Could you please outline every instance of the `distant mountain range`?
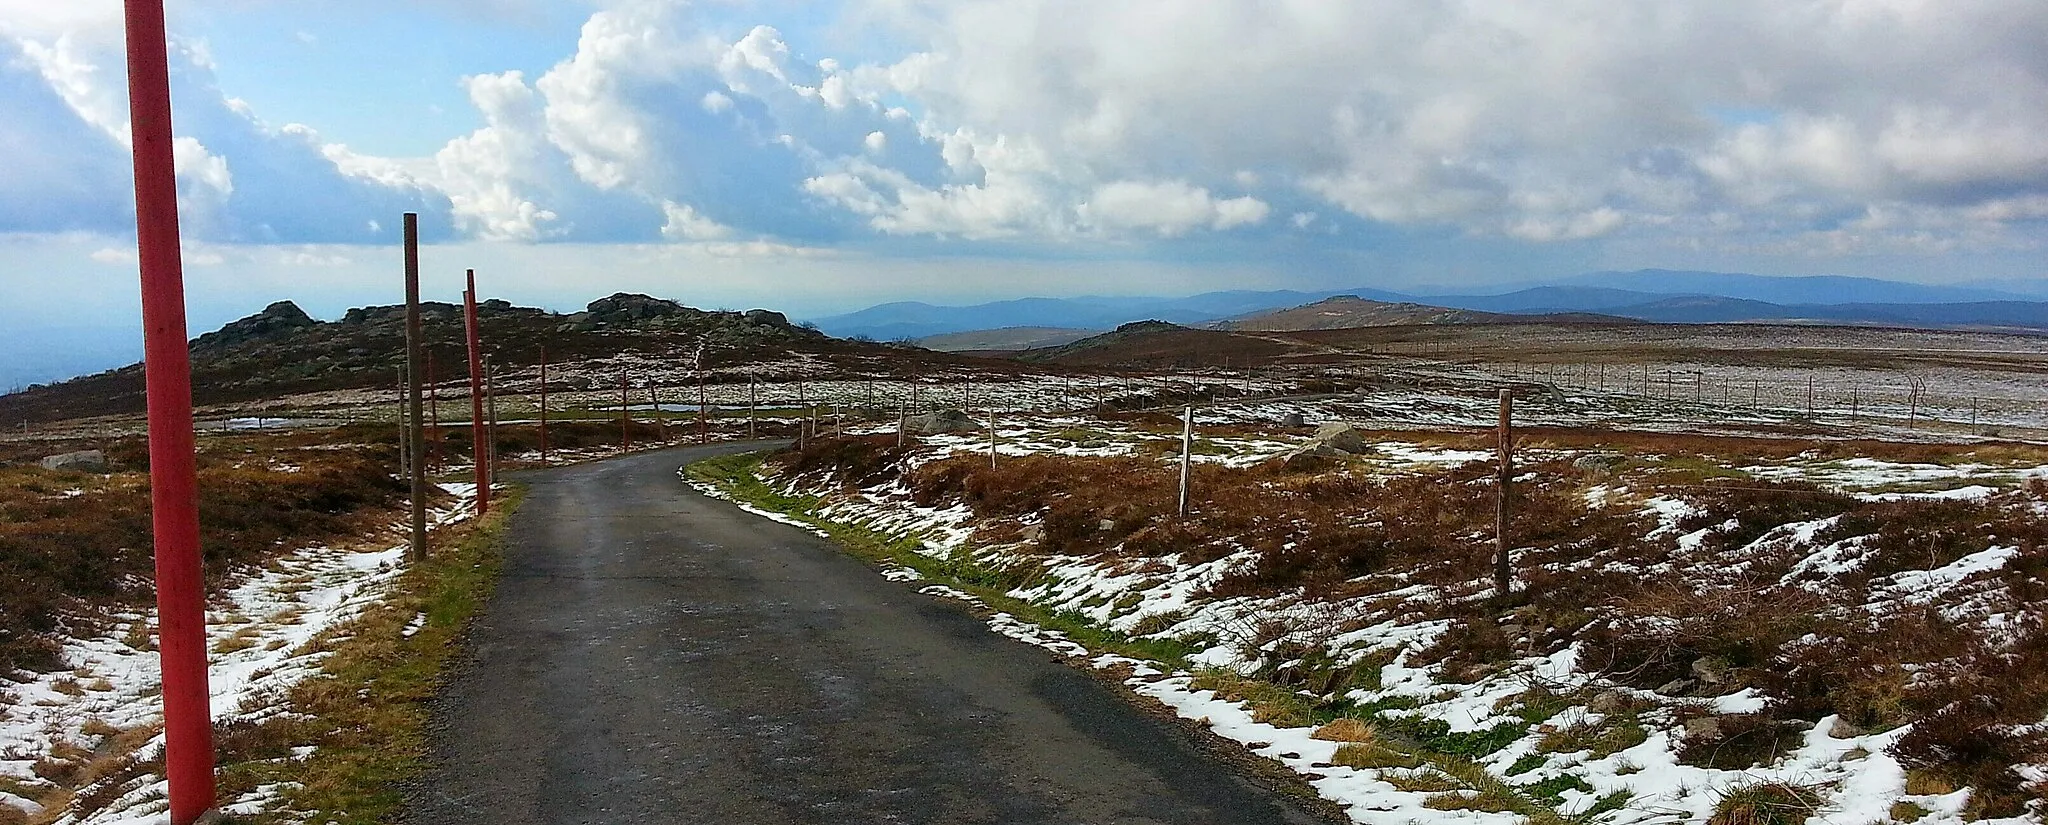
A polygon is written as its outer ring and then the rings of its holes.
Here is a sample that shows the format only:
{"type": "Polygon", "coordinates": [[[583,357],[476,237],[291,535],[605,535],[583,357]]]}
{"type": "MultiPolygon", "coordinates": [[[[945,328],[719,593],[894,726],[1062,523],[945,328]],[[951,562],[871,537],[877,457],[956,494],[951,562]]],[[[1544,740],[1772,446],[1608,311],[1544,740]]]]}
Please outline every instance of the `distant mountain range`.
{"type": "Polygon", "coordinates": [[[1766,321],[1868,324],[1949,328],[2048,329],[2048,284],[2015,281],[1984,285],[1942,286],[1843,276],[1778,277],[1735,273],[1643,270],[1628,272],[1596,272],[1493,294],[1415,294],[1371,288],[1318,291],[1225,291],[1178,298],[1085,296],[1074,298],[1029,298],[966,306],[939,306],[915,302],[884,304],[849,314],[812,319],[827,334],[895,340],[1013,327],[1050,327],[1074,330],[1104,330],[1137,320],[1159,320],[1189,326],[1217,324],[1346,295],[1371,301],[1504,314],[1596,314],[1667,323],[1704,323],[1766,321]]]}
{"type": "Polygon", "coordinates": [[[1384,302],[1344,294],[1301,306],[1253,314],[1245,318],[1211,323],[1212,328],[1228,330],[1281,332],[1387,326],[1523,323],[1584,323],[1588,322],[1631,323],[1631,319],[1590,313],[1505,313],[1443,307],[1405,302],[1384,302]]]}

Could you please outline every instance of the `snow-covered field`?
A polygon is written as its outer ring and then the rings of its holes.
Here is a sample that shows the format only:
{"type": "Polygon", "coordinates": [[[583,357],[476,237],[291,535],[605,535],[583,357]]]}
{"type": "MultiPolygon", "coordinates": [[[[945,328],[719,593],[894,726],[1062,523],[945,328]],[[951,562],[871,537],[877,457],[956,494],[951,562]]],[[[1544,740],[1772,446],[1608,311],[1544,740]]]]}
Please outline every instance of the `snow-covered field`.
{"type": "MultiPolygon", "coordinates": [[[[318,673],[326,654],[308,644],[378,602],[405,565],[405,546],[307,547],[281,555],[209,602],[209,685],[213,718],[258,721],[289,710],[281,702],[292,685],[318,673]]],[[[106,756],[111,743],[129,737],[139,741],[136,757],[146,760],[162,749],[159,661],[152,639],[153,613],[113,616],[105,634],[72,638],[61,653],[70,670],[35,675],[0,694],[0,802],[36,816],[45,813],[33,796],[45,799],[62,789],[38,776],[38,769],[106,756]]],[[[118,788],[97,789],[113,801],[87,812],[57,811],[51,821],[68,825],[152,825],[167,822],[164,781],[146,774],[118,788]]],[[[434,526],[450,524],[474,515],[474,485],[442,484],[457,500],[430,515],[434,526]]],[[[248,798],[223,801],[226,813],[254,813],[281,789],[267,786],[248,798]]]]}
{"type": "MultiPolygon", "coordinates": [[[[964,554],[992,566],[1041,564],[1044,577],[1007,594],[1054,611],[1070,611],[1135,637],[1207,640],[1183,672],[1086,649],[1059,634],[998,613],[991,628],[1099,667],[1129,668],[1132,688],[1297,771],[1359,822],[1514,823],[1524,815],[1451,809],[1498,782],[1568,818],[1596,810],[1604,823],[1705,822],[1729,792],[1762,783],[1802,789],[1819,800],[1812,823],[1866,825],[1917,810],[1923,823],[1962,823],[1970,789],[1908,793],[1906,768],[1887,750],[1913,727],[1868,732],[1832,715],[1806,727],[1786,749],[1753,766],[1716,768],[1679,758],[1687,737],[1768,704],[1754,687],[1720,695],[1666,695],[1613,682],[1578,661],[1579,646],[1514,658],[1475,681],[1461,682],[1415,656],[1450,630],[1442,604],[1485,596],[1484,588],[1458,591],[1393,573],[1376,576],[1369,596],[1335,602],[1312,600],[1299,591],[1219,598],[1204,589],[1257,554],[1247,550],[1209,560],[1047,555],[1027,541],[1008,544],[976,540],[981,522],[964,502],[919,506],[901,478],[853,489],[827,474],[769,479],[786,493],[823,497],[816,516],[893,535],[922,537],[923,552],[942,559],[964,554]],[[1478,736],[1505,729],[1503,745],[1469,757],[1486,777],[1458,776],[1448,767],[1349,767],[1337,741],[1312,737],[1315,728],[1254,719],[1255,708],[1221,695],[1201,668],[1252,674],[1281,650],[1309,649],[1334,668],[1371,667],[1377,675],[1341,698],[1399,726],[1478,736]],[[1639,735],[1588,750],[1572,736],[1626,730],[1639,735]]],[[[1831,459],[1816,455],[1730,468],[1758,479],[1808,481],[1873,503],[1908,499],[2018,502],[2012,506],[2041,508],[2015,486],[2048,474],[2048,467],[1984,463],[1920,464],[1867,458],[1831,459]]],[[[1951,621],[1991,629],[2038,605],[2017,607],[1998,579],[2016,548],[1998,545],[1953,561],[1879,576],[1862,589],[1869,601],[1833,608],[1875,617],[1904,604],[1938,606],[1951,621]]],[[[1078,416],[997,418],[998,455],[1177,456],[1179,436],[1078,416]]],[[[1731,560],[1785,552],[1804,556],[1784,581],[1824,592],[1864,563],[1864,538],[1828,538],[1837,518],[1783,524],[1726,555],[1731,560]]],[[[1343,410],[1374,409],[1374,426],[1403,414],[1486,422],[1493,411],[1487,402],[1410,396],[1407,405],[1367,401],[1252,403],[1205,409],[1197,419],[1208,426],[1276,421],[1289,412],[1327,421],[1343,410]]],[[[1630,509],[1656,526],[1649,537],[1697,554],[1718,528],[1680,529],[1692,505],[1618,482],[1587,489],[1588,500],[1630,509]]],[[[1386,439],[1349,465],[1353,473],[1396,474],[1488,460],[1488,453],[1386,439]]],[[[1241,467],[1293,449],[1301,436],[1205,438],[1197,459],[1241,467]]],[[[928,437],[904,465],[912,467],[960,454],[987,454],[986,433],[928,437]]],[[[1569,422],[1575,414],[1569,400],[1557,406],[1533,405],[1531,416],[1569,422]]],[[[2037,815],[1971,821],[2039,823],[2037,815]]],[[[1675,561],[1642,573],[1668,576],[1675,561]]],[[[889,572],[891,578],[916,579],[908,569],[889,572]]],[[[934,593],[972,598],[933,584],[934,593]]]]}

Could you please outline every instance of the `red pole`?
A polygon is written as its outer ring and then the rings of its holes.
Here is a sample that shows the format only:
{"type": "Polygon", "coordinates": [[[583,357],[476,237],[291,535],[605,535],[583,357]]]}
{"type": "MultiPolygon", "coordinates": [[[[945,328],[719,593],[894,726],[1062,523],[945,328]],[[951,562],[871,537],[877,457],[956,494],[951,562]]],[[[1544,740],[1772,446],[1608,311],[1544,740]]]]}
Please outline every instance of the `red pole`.
{"type": "Polygon", "coordinates": [[[470,424],[477,490],[479,515],[488,514],[490,499],[490,488],[488,448],[484,409],[479,330],[474,270],[467,270],[467,285],[464,295],[472,413],[470,424]]]}
{"type": "Polygon", "coordinates": [[[547,415],[548,410],[547,401],[547,362],[544,344],[539,351],[540,365],[539,433],[539,446],[542,463],[545,467],[548,463],[547,415]]]}
{"type": "Polygon", "coordinates": [[[165,765],[172,825],[191,825],[215,804],[214,755],[210,715],[190,367],[184,300],[165,24],[162,0],[125,0],[125,18],[143,322],[160,656],[166,744],[165,765]]]}

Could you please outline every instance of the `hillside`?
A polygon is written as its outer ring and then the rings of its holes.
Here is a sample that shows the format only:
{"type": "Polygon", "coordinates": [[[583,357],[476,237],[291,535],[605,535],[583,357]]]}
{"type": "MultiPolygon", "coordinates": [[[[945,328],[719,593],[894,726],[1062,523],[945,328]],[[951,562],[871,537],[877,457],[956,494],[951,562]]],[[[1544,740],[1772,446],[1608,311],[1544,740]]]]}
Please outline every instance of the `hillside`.
{"type": "Polygon", "coordinates": [[[1504,314],[1405,302],[1388,302],[1343,295],[1302,306],[1259,314],[1218,324],[1218,328],[1247,331],[1283,332],[1367,327],[1460,324],[1615,322],[1623,320],[1615,317],[1578,313],[1558,313],[1539,315],[1504,314]]]}
{"type": "MultiPolygon", "coordinates": [[[[543,347],[552,363],[632,354],[690,363],[701,344],[708,364],[721,368],[801,359],[842,364],[861,363],[866,371],[912,370],[935,359],[948,364],[961,359],[920,349],[838,339],[790,322],[780,313],[759,309],[742,312],[700,310],[664,299],[621,293],[591,302],[584,311],[565,314],[490,299],[479,306],[480,333],[487,353],[499,365],[510,368],[537,364],[543,347]]],[[[376,306],[352,309],[337,321],[314,320],[292,302],[281,302],[191,341],[196,405],[235,403],[309,392],[397,386],[403,363],[404,307],[376,306]]],[[[144,411],[142,366],[137,364],[0,397],[0,419],[14,424],[144,411]]],[[[421,322],[434,377],[449,382],[467,370],[461,309],[451,303],[423,303],[421,322]]]]}
{"type": "Polygon", "coordinates": [[[1027,351],[1014,356],[1019,360],[1035,363],[1073,367],[1151,368],[1187,368],[1203,366],[1245,365],[1299,352],[1307,348],[1285,341],[1227,331],[1194,329],[1160,321],[1142,321],[1123,325],[1113,331],[1060,346],[1027,351]]]}
{"type": "Polygon", "coordinates": [[[1095,330],[1054,327],[1020,326],[942,334],[920,339],[917,344],[928,349],[944,352],[976,352],[1015,351],[1060,346],[1099,333],[1095,330]]]}

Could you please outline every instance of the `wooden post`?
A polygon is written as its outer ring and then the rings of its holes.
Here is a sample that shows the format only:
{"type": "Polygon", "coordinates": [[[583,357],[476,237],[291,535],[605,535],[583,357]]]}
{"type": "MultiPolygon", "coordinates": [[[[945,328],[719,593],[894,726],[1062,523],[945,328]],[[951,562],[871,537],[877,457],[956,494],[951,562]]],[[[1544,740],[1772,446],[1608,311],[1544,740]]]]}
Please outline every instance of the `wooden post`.
{"type": "Polygon", "coordinates": [[[396,441],[398,461],[398,477],[409,481],[411,477],[410,456],[410,442],[411,422],[408,418],[406,409],[407,397],[406,389],[409,383],[409,371],[402,364],[399,369],[400,375],[395,396],[397,400],[396,419],[397,434],[396,441]]]}
{"type": "Polygon", "coordinates": [[[1189,515],[1189,488],[1193,439],[1192,415],[1194,406],[1190,405],[1184,408],[1182,452],[1179,470],[1179,483],[1178,514],[1183,517],[1189,515]]]}
{"type": "Polygon", "coordinates": [[[619,387],[621,403],[620,415],[621,437],[622,451],[631,451],[630,420],[628,389],[628,371],[622,364],[619,387]]]}
{"type": "Polygon", "coordinates": [[[754,377],[749,373],[748,380],[748,438],[751,440],[756,438],[756,413],[757,405],[756,386],[754,377]]]}
{"type": "Polygon", "coordinates": [[[423,338],[420,308],[420,272],[418,246],[418,215],[408,212],[403,215],[404,283],[407,306],[405,331],[406,411],[410,423],[405,429],[405,451],[408,461],[410,534],[409,553],[415,561],[426,559],[427,552],[425,446],[424,442],[422,384],[422,354],[423,338]]]}
{"type": "Polygon", "coordinates": [[[899,408],[898,425],[896,433],[896,447],[901,448],[905,445],[905,433],[907,418],[907,403],[899,398],[899,408]]]}
{"type": "Polygon", "coordinates": [[[698,380],[699,398],[698,409],[699,439],[700,443],[709,443],[708,416],[708,392],[705,381],[705,377],[701,369],[698,372],[698,380]]]}
{"type": "Polygon", "coordinates": [[[474,269],[467,271],[467,287],[465,293],[465,310],[469,357],[471,409],[470,424],[475,482],[477,486],[477,509],[479,517],[488,513],[491,495],[483,405],[484,398],[482,360],[474,269]]]}
{"type": "Polygon", "coordinates": [[[489,471],[487,477],[489,484],[495,486],[497,465],[497,456],[496,452],[498,444],[497,431],[498,419],[495,392],[495,366],[486,358],[485,389],[487,400],[488,430],[487,445],[488,443],[489,471]]]}
{"type": "Polygon", "coordinates": [[[430,349],[427,354],[429,405],[429,419],[430,465],[438,470],[442,463],[442,437],[438,412],[438,373],[433,353],[430,349]]]}
{"type": "Polygon", "coordinates": [[[657,380],[650,378],[648,385],[648,394],[652,407],[652,414],[656,420],[659,440],[664,444],[669,443],[670,437],[667,427],[667,418],[666,411],[662,409],[657,380]]]}
{"type": "Polygon", "coordinates": [[[539,446],[542,465],[549,466],[549,447],[547,427],[548,423],[548,390],[546,354],[544,344],[539,350],[539,412],[538,416],[539,446]]]}
{"type": "Polygon", "coordinates": [[[997,459],[997,441],[995,409],[992,404],[988,413],[989,451],[990,465],[992,470],[996,467],[997,459]]]}
{"type": "Polygon", "coordinates": [[[1510,390],[1502,389],[1499,395],[1499,422],[1498,426],[1499,448],[1498,462],[1499,466],[1496,519],[1495,583],[1497,596],[1504,598],[1511,593],[1512,581],[1510,526],[1513,472],[1512,394],[1510,390]]]}

